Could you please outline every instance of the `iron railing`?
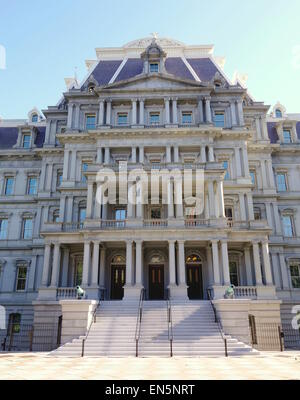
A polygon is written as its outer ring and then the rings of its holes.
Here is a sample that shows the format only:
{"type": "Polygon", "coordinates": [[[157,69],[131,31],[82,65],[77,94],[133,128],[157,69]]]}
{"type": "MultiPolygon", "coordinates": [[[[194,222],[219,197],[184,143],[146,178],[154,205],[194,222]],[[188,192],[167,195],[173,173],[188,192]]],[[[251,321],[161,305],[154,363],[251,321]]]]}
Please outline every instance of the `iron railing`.
{"type": "Polygon", "coordinates": [[[222,328],[222,326],[217,314],[217,311],[213,303],[211,292],[212,289],[207,289],[208,298],[212,307],[214,313],[215,321],[219,329],[219,331],[224,342],[225,357],[228,357],[228,346],[227,339],[224,332],[222,328]]]}
{"type": "Polygon", "coordinates": [[[300,350],[300,326],[299,329],[294,329],[291,323],[290,324],[286,323],[282,323],[282,329],[284,336],[284,345],[286,349],[300,350]]]}
{"type": "Polygon", "coordinates": [[[170,344],[170,357],[173,357],[173,344],[174,340],[173,331],[172,310],[172,306],[170,292],[168,289],[167,307],[168,323],[168,337],[170,344]]]}
{"type": "Polygon", "coordinates": [[[143,315],[143,305],[145,297],[145,291],[144,287],[141,291],[139,302],[138,312],[137,316],[136,329],[135,335],[136,351],[136,357],[140,356],[139,355],[139,343],[141,332],[141,327],[143,315]]]}
{"type": "Polygon", "coordinates": [[[84,357],[85,348],[85,344],[88,338],[92,327],[95,322],[96,324],[97,316],[97,312],[100,306],[102,301],[104,301],[105,294],[105,290],[104,289],[100,289],[100,292],[99,301],[93,313],[91,321],[89,327],[85,336],[82,340],[82,346],[81,357],[84,357]]]}
{"type": "Polygon", "coordinates": [[[253,315],[249,315],[249,322],[251,342],[252,347],[256,349],[262,351],[284,351],[284,333],[281,324],[268,322],[263,322],[257,319],[253,315]]]}

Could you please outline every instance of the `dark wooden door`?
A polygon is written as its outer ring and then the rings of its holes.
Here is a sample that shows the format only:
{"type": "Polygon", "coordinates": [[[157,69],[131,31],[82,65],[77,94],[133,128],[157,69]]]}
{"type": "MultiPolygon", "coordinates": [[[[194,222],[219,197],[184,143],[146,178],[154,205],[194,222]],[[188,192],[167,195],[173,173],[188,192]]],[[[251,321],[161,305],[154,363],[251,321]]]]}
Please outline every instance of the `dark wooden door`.
{"type": "Polygon", "coordinates": [[[186,269],[187,271],[187,275],[188,295],[190,300],[196,300],[203,299],[203,289],[202,272],[202,268],[199,264],[199,266],[195,265],[187,265],[186,269]]]}
{"type": "Polygon", "coordinates": [[[164,266],[149,266],[149,300],[163,300],[164,298],[164,266]]]}
{"type": "Polygon", "coordinates": [[[111,300],[122,300],[124,296],[124,288],[126,281],[126,267],[124,266],[112,266],[111,271],[111,300]]]}

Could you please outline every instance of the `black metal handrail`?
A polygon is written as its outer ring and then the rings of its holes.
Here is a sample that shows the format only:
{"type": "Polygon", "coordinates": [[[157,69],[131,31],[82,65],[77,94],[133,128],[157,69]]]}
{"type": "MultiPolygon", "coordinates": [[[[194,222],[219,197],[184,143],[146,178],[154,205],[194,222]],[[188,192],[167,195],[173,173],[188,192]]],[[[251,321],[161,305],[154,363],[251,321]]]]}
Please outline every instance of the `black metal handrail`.
{"type": "Polygon", "coordinates": [[[97,311],[99,308],[101,304],[101,303],[104,299],[104,295],[105,289],[100,289],[100,298],[98,303],[93,313],[92,319],[86,334],[84,338],[82,340],[82,348],[81,357],[84,357],[85,347],[85,343],[88,338],[90,332],[93,324],[96,323],[96,319],[97,311]]]}
{"type": "Polygon", "coordinates": [[[136,357],[138,357],[139,353],[139,343],[141,332],[141,326],[143,314],[143,305],[145,297],[145,290],[144,287],[141,291],[139,303],[137,318],[136,327],[135,337],[136,347],[136,357]]]}
{"type": "Polygon", "coordinates": [[[222,328],[222,326],[217,314],[217,311],[213,302],[211,294],[211,289],[207,289],[208,298],[214,312],[215,319],[215,323],[217,323],[221,336],[224,342],[225,353],[225,357],[228,357],[228,346],[227,339],[224,332],[222,328]]]}
{"type": "Polygon", "coordinates": [[[173,357],[173,340],[174,342],[173,330],[172,311],[171,297],[168,289],[167,307],[168,319],[168,337],[170,344],[170,357],[173,357]]]}

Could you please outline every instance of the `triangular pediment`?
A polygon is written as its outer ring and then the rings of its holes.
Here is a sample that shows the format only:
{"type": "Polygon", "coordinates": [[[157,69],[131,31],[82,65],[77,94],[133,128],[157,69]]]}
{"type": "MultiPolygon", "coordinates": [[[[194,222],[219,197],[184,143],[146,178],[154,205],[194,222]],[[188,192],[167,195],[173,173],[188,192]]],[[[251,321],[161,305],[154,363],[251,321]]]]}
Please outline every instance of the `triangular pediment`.
{"type": "Polygon", "coordinates": [[[172,75],[168,74],[157,73],[159,74],[142,74],[133,78],[113,83],[106,86],[102,89],[114,89],[118,90],[122,89],[135,91],[136,90],[142,91],[143,90],[170,90],[175,89],[203,87],[206,85],[192,80],[177,78],[172,75]]]}

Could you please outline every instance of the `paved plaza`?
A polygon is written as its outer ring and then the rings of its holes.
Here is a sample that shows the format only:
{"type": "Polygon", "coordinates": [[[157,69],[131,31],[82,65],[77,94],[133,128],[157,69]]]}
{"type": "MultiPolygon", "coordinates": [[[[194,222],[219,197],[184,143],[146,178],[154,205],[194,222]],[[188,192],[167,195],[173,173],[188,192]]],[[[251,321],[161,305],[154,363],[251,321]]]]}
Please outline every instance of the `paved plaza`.
{"type": "Polygon", "coordinates": [[[300,380],[300,352],[287,352],[285,353],[262,353],[258,356],[219,358],[125,358],[58,358],[50,357],[44,354],[0,354],[0,376],[2,380],[110,380],[177,380],[181,379],[188,380],[259,380],[300,380]]]}

